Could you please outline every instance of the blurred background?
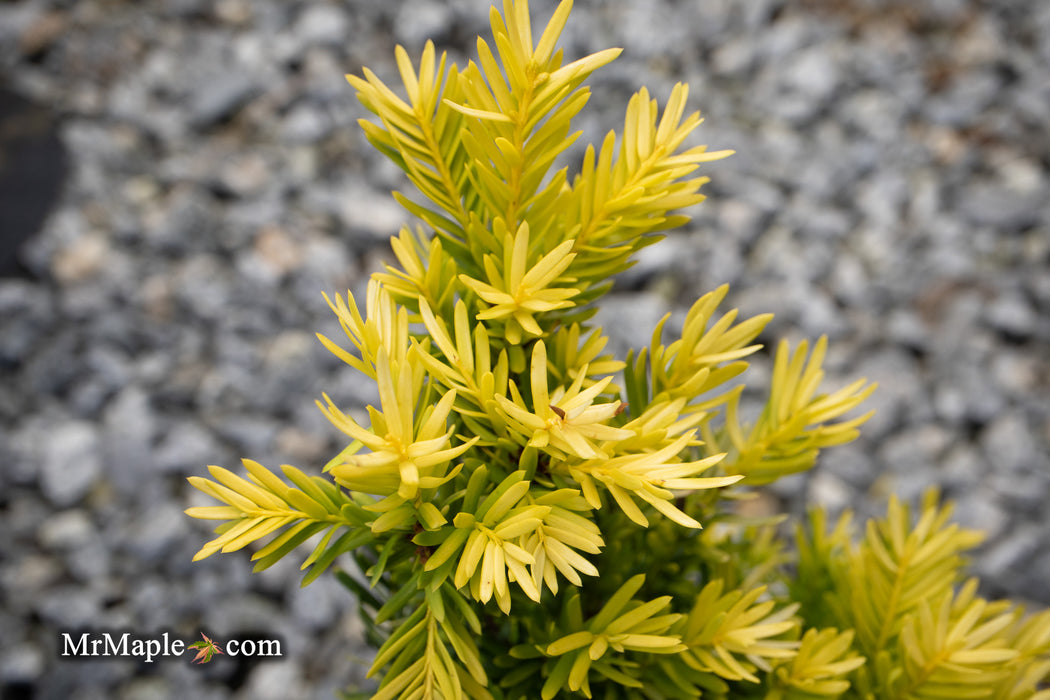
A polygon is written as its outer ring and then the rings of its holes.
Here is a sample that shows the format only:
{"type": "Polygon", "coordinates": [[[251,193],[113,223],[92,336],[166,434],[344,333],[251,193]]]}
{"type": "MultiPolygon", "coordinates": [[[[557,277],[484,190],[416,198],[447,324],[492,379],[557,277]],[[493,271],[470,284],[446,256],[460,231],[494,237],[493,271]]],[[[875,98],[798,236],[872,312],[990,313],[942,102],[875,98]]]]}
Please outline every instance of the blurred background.
{"type": "MultiPolygon", "coordinates": [[[[190,562],[210,531],[181,510],[206,503],[185,481],[213,463],[236,469],[242,456],[317,472],[343,441],[312,403],[325,390],[346,408],[372,401],[370,387],[320,347],[313,332],[340,332],[320,293],[361,292],[405,217],[388,193],[405,186],[398,170],[369,149],[354,121],[367,115],[342,77],[367,65],[392,82],[395,43],[417,56],[429,37],[463,66],[478,33],[487,33],[488,2],[269,0],[0,0],[0,693],[3,698],[323,698],[360,679],[369,664],[352,598],[328,577],[300,591],[296,556],[263,574],[251,575],[247,552],[190,562]],[[58,661],[57,630],[77,627],[170,630],[182,638],[281,637],[285,656],[278,662],[222,658],[210,664],[58,661]]],[[[621,127],[627,97],[644,84],[663,103],[675,81],[689,82],[691,106],[707,116],[697,141],[737,155],[706,166],[712,180],[692,224],[650,249],[619,282],[600,313],[619,350],[643,343],[665,310],[679,318],[699,295],[725,282],[733,286],[726,308],[777,313],[762,341],[830,336],[829,389],[862,375],[880,384],[861,441],[826,452],[816,473],[778,483],[773,496],[795,514],[809,501],[876,515],[892,491],[911,501],[934,482],[958,502],[957,519],[990,535],[973,563],[987,594],[1050,603],[1050,271],[1050,3],[1033,0],[617,0],[579,3],[562,42],[570,59],[614,45],[624,56],[599,73],[580,125],[588,142],[621,127]]],[[[758,356],[750,384],[759,388],[768,377],[768,356],[758,356]]],[[[533,0],[534,21],[545,24],[555,4],[533,0]]]]}

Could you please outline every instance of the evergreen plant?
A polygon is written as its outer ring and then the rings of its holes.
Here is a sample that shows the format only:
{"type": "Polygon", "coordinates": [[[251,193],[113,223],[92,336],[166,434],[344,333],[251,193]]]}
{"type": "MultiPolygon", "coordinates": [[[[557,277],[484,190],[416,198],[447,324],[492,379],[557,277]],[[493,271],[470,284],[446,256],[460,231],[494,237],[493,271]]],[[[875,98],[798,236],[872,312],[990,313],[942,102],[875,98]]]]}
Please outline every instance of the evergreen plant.
{"type": "Polygon", "coordinates": [[[848,513],[831,526],[818,508],[790,542],[776,518],[744,518],[734,505],[771,481],[812,468],[821,449],[852,440],[868,414],[847,418],[874,387],[862,379],[831,392],[821,389],[826,340],[777,347],[767,402],[753,423],[740,416],[741,376],[770,315],[740,320],[735,310],[721,312],[726,286],[699,298],[673,335],[666,315],[652,333],[651,343],[618,360],[604,352],[608,338],[590,322],[599,299],[638,251],[688,219],[676,211],[702,201],[700,166],[729,154],[684,145],[701,118],[686,114],[687,87],[675,85],[662,111],[643,87],[627,104],[623,130],[586,149],[578,173],[554,166],[577,137],[570,124],[588,101],[587,77],[619,55],[614,48],[567,63],[556,44],[572,6],[565,0],[535,41],[526,0],[506,0],[491,11],[492,43],[478,39],[476,60],[460,70],[428,43],[415,65],[401,46],[395,54],[405,92],[397,94],[369,70],[348,79],[376,120],[361,123],[369,142],[403,169],[418,193],[393,195],[421,224],[391,239],[397,264],[371,277],[363,305],[351,294],[328,299],[351,347],[320,335],[323,345],[378,388],[379,405],[367,407],[367,419],[346,413],[326,395],[318,406],[351,442],[315,476],[285,465],[279,473],[245,459],[246,479],[218,466],[190,483],[224,505],[188,509],[190,516],[223,521],[196,560],[273,537],[252,556],[260,571],[316,538],[303,564],[306,585],[329,569],[356,594],[368,636],[379,648],[370,672],[380,678],[375,700],[608,698],[927,699],[1050,700],[1050,613],[1025,616],[1018,605],[979,598],[975,580],[963,580],[964,553],[982,541],[980,534],[949,523],[950,509],[931,491],[915,511],[893,498],[886,516],[853,533],[848,513]]]}

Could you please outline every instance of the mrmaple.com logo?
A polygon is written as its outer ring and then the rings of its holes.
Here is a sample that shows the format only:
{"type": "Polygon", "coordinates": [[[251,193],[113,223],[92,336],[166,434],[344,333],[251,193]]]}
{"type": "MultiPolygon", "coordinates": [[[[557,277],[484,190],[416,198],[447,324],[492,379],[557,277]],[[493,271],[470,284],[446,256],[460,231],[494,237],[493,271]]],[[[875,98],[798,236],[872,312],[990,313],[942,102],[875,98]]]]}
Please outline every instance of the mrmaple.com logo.
{"type": "Polygon", "coordinates": [[[150,663],[159,658],[182,657],[187,650],[195,651],[193,662],[198,664],[207,663],[217,655],[256,657],[282,657],[281,642],[277,639],[232,639],[224,642],[225,650],[214,640],[201,632],[201,639],[188,644],[182,639],[175,638],[168,632],[152,636],[135,635],[131,632],[97,631],[81,631],[77,632],[61,632],[60,637],[60,656],[81,659],[89,659],[99,657],[134,658],[150,663]]]}

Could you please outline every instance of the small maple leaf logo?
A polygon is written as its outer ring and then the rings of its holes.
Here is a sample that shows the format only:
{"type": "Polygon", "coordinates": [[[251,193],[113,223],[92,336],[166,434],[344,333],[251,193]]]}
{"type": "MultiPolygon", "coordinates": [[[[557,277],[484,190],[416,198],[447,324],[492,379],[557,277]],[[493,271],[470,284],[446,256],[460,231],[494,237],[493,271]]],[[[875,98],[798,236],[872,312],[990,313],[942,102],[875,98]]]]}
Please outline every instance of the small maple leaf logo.
{"type": "Polygon", "coordinates": [[[210,638],[201,632],[202,640],[189,645],[189,648],[198,649],[197,654],[193,661],[198,664],[210,662],[214,653],[223,654],[222,649],[210,638]]]}

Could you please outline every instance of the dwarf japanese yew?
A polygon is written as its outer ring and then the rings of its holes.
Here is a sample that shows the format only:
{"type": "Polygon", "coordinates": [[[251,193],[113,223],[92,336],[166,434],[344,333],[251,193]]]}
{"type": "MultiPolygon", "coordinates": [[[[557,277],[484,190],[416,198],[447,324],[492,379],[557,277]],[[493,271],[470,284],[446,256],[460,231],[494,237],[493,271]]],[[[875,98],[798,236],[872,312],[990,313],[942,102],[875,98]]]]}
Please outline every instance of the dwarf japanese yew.
{"type": "Polygon", "coordinates": [[[586,149],[576,174],[554,165],[578,135],[570,124],[588,101],[587,77],[619,55],[615,48],[567,63],[556,44],[572,5],[564,1],[535,41],[525,0],[505,0],[503,12],[491,9],[492,43],[478,39],[476,60],[460,70],[428,43],[417,64],[399,47],[400,95],[368,70],[348,80],[377,120],[361,122],[369,142],[403,169],[417,193],[394,196],[420,223],[391,240],[398,264],[371,278],[363,305],[350,294],[328,298],[350,345],[320,336],[327,348],[378,388],[379,404],[351,416],[325,395],[320,409],[351,441],[317,476],[284,465],[280,474],[246,459],[247,479],[218,467],[192,485],[226,505],[190,508],[191,516],[224,521],[196,558],[233,551],[272,535],[252,556],[259,571],[313,539],[304,585],[330,568],[357,595],[369,636],[379,647],[371,672],[379,676],[377,699],[724,698],[806,699],[811,698],[1050,698],[1040,685],[1050,672],[1050,616],[1026,616],[1009,602],[987,602],[961,576],[962,554],[980,541],[979,534],[956,527],[932,492],[915,515],[894,499],[887,516],[854,537],[847,516],[829,529],[820,510],[786,543],[776,518],[743,518],[733,506],[763,485],[812,467],[821,449],[853,439],[867,415],[847,417],[874,388],[863,379],[828,393],[821,389],[826,341],[778,346],[766,407],[753,423],[741,420],[739,381],[769,315],[740,320],[735,311],[720,312],[725,286],[694,303],[674,338],[661,320],[649,344],[620,361],[604,352],[607,339],[591,322],[598,300],[636,253],[688,219],[674,212],[702,201],[700,166],[729,154],[684,145],[701,120],[686,111],[687,87],[676,85],[662,110],[643,87],[628,103],[622,131],[586,149]]]}

